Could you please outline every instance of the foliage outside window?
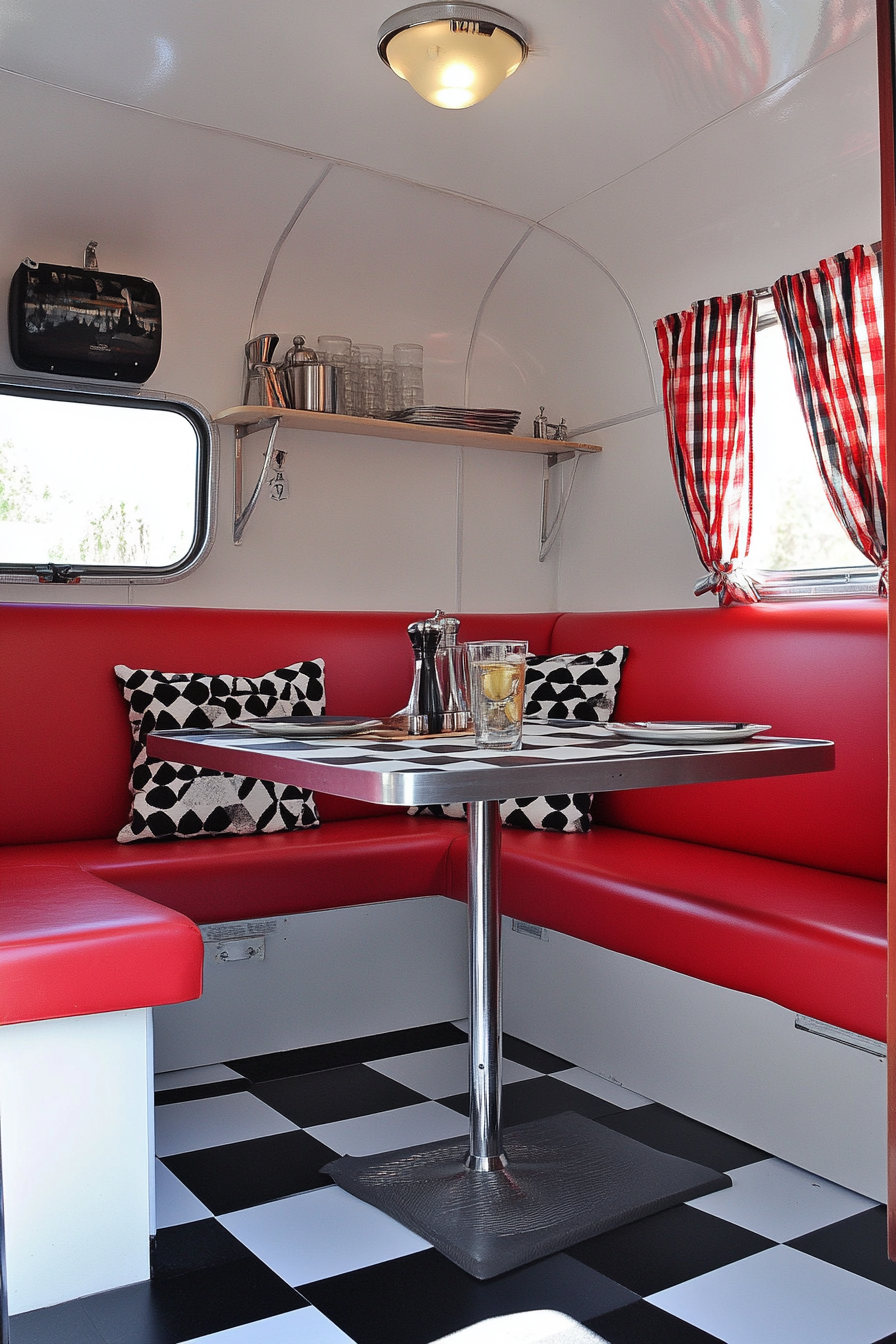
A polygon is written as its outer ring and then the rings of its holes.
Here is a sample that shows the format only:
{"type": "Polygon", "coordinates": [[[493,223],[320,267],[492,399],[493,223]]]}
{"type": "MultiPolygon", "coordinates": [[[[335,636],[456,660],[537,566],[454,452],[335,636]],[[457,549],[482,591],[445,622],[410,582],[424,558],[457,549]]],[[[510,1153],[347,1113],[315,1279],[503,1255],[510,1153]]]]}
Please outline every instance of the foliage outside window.
{"type": "Polygon", "coordinates": [[[160,582],[183,575],[204,557],[211,540],[212,430],[204,414],[182,402],[0,384],[0,579],[105,582],[160,582]]]}
{"type": "Polygon", "coordinates": [[[852,543],[829,504],[813,454],[811,443],[794,385],[783,332],[770,299],[761,302],[754,359],[754,393],[753,440],[754,462],[753,532],[747,567],[757,576],[763,598],[872,593],[877,593],[877,571],[852,543]]]}

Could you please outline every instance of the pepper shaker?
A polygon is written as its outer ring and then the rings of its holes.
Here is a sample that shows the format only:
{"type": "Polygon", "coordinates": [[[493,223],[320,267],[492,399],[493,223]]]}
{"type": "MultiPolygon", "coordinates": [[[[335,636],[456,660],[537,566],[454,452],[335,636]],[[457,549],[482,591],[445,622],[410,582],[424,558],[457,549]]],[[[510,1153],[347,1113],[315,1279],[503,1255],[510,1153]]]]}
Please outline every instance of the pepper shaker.
{"type": "Polygon", "coordinates": [[[423,621],[411,623],[408,627],[408,633],[415,655],[415,672],[410,701],[408,707],[408,731],[410,735],[422,735],[442,732],[444,718],[442,699],[436,668],[436,654],[441,636],[440,620],[443,614],[438,610],[433,617],[423,621]]]}

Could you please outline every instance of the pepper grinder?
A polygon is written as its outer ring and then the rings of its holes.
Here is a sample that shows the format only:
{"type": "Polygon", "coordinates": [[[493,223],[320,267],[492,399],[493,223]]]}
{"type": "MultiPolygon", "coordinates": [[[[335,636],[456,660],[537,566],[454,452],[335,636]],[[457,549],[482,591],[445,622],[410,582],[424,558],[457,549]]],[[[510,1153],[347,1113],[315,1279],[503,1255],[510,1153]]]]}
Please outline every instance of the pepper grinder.
{"type": "Polygon", "coordinates": [[[436,652],[440,643],[442,611],[437,611],[434,616],[423,621],[411,623],[408,627],[408,634],[414,651],[415,661],[415,672],[410,701],[407,710],[409,735],[422,735],[442,732],[444,718],[442,699],[436,669],[436,652]]]}
{"type": "Polygon", "coordinates": [[[443,731],[465,731],[469,725],[470,718],[465,691],[465,680],[462,660],[463,650],[457,646],[457,634],[461,619],[445,615],[439,622],[441,636],[436,655],[436,665],[443,705],[443,731]]]}

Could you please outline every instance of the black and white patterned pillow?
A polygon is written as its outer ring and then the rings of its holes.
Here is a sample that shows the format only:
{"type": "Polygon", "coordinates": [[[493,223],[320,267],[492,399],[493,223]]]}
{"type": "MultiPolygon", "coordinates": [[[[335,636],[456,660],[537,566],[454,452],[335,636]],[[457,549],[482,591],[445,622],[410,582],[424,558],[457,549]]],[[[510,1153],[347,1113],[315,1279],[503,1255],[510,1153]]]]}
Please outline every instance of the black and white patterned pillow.
{"type": "MultiPolygon", "coordinates": [[[[568,718],[592,722],[606,722],[612,714],[622,670],[629,649],[625,645],[606,650],[580,654],[528,655],[525,688],[524,717],[540,720],[561,721],[568,718]]],[[[503,824],[509,828],[584,833],[590,829],[593,794],[576,793],[503,800],[500,807],[503,824]]],[[[462,820],[465,816],[464,803],[411,807],[409,815],[424,815],[462,820]]]]}
{"type": "Polygon", "coordinates": [[[592,722],[606,722],[612,714],[622,670],[628,651],[627,646],[617,646],[603,651],[577,654],[528,655],[527,662],[524,715],[543,720],[562,720],[572,718],[592,722]]]}
{"type": "Polygon", "coordinates": [[[505,827],[520,829],[583,833],[590,831],[592,794],[577,793],[510,799],[501,803],[501,816],[505,827]]]}
{"type": "MultiPolygon", "coordinates": [[[[500,802],[500,813],[504,826],[517,829],[586,832],[590,827],[591,794],[558,794],[548,796],[508,799],[500,802]]],[[[409,808],[409,815],[423,815],[447,819],[464,820],[466,816],[465,803],[427,805],[409,808]]]]}
{"type": "MultiPolygon", "coordinates": [[[[608,650],[578,654],[528,655],[525,688],[524,717],[553,721],[572,719],[590,722],[606,722],[612,714],[623,666],[628,653],[627,646],[617,646],[608,650]]],[[[593,796],[590,792],[511,800],[501,806],[504,825],[516,828],[584,833],[590,830],[593,796]]]]}
{"type": "Polygon", "coordinates": [[[319,825],[319,814],[311,791],[197,767],[166,762],[146,755],[146,736],[155,729],[189,728],[201,730],[256,717],[302,717],[325,713],[324,663],[321,659],[305,661],[253,678],[187,673],[167,673],[118,665],[114,669],[127,702],[132,733],[132,816],[117,837],[122,844],[138,840],[205,837],[290,831],[319,825]]]}

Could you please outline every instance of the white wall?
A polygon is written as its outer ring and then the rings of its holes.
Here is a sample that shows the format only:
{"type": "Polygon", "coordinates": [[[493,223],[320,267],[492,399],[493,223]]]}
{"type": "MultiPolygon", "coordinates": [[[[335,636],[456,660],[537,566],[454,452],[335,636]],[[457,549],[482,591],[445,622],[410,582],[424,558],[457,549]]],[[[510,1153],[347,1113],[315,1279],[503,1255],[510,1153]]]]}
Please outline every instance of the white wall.
{"type": "MultiPolygon", "coordinates": [[[[365,342],[424,341],[428,400],[519,406],[525,427],[541,404],[574,427],[624,421],[586,435],[605,451],[582,462],[560,545],[543,565],[537,559],[541,485],[540,458],[319,434],[283,433],[292,497],[284,504],[263,500],[238,549],[230,541],[232,430],[222,429],[219,526],[213,553],[194,575],[165,586],[56,588],[4,585],[3,600],[328,608],[568,609],[688,606],[701,571],[673,485],[657,398],[658,368],[652,331],[656,317],[707,295],[764,284],[844,247],[880,236],[874,39],[869,32],[796,78],[700,126],[714,108],[683,107],[696,91],[671,84],[662,94],[688,133],[647,161],[539,220],[363,168],[336,164],[318,187],[279,254],[258,326],[290,336],[342,332],[365,342]]],[[[9,274],[22,257],[75,262],[88,238],[99,237],[101,267],[151,276],[163,293],[164,349],[152,387],[190,395],[213,412],[239,401],[242,353],[261,279],[282,229],[329,161],[223,131],[196,126],[1,73],[0,116],[9,131],[0,150],[4,196],[0,243],[9,274]]],[[[572,148],[587,167],[594,127],[577,143],[572,148]]],[[[539,165],[520,153],[518,174],[539,174],[539,165]]],[[[261,461],[260,437],[250,440],[248,466],[261,461]]],[[[15,373],[3,342],[0,373],[15,373]]]]}

